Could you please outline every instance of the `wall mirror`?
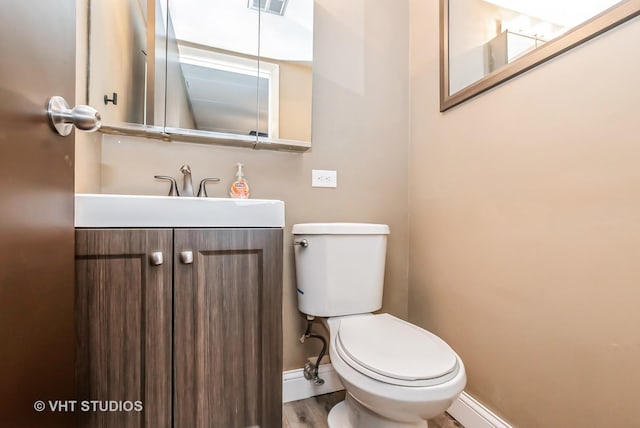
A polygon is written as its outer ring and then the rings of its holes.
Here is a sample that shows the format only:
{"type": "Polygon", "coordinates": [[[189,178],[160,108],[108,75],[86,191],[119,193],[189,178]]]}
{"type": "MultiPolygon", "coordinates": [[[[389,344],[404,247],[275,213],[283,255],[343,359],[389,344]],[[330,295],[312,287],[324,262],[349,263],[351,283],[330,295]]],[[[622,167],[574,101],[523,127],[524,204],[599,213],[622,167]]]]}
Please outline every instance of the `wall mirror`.
{"type": "Polygon", "coordinates": [[[313,44],[313,0],[112,0],[108,2],[92,0],[90,4],[89,71],[88,85],[89,103],[99,106],[105,123],[104,131],[202,143],[213,143],[252,147],[259,146],[297,150],[308,149],[311,139],[311,111],[313,44]],[[116,93],[117,105],[112,101],[116,93]]]}
{"type": "Polygon", "coordinates": [[[640,14],[640,0],[591,0],[564,2],[560,5],[557,0],[440,0],[440,110],[444,111],[536,66],[640,14]]]}

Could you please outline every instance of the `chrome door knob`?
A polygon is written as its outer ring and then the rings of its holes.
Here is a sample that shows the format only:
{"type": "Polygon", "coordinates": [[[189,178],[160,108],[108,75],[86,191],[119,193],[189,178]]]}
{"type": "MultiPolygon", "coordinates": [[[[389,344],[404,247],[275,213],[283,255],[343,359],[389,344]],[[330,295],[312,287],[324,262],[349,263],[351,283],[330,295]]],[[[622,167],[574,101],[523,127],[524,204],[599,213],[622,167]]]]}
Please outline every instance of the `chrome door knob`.
{"type": "Polygon", "coordinates": [[[71,110],[65,98],[58,96],[54,96],[49,100],[47,111],[51,126],[62,136],[68,136],[74,126],[81,130],[91,132],[96,131],[101,126],[101,117],[99,112],[90,106],[84,105],[78,105],[71,110]]]}

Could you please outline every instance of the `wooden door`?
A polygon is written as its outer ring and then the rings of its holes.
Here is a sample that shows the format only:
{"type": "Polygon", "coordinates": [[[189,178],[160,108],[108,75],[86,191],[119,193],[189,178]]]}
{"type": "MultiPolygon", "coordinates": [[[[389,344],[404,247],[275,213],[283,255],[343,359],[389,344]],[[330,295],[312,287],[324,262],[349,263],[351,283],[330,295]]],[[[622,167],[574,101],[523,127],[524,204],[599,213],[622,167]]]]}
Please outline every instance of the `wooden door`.
{"type": "Polygon", "coordinates": [[[282,231],[278,229],[201,229],[197,230],[175,230],[174,241],[176,255],[174,285],[174,428],[228,428],[256,426],[267,428],[279,427],[282,423],[282,231]],[[188,255],[181,252],[191,252],[194,260],[189,264],[188,255]]]}
{"type": "Polygon", "coordinates": [[[78,411],[78,419],[80,427],[127,428],[158,428],[171,426],[171,345],[172,229],[144,229],[115,230],[79,229],[76,233],[76,296],[78,401],[98,400],[135,403],[133,412],[130,404],[122,404],[122,411],[78,411]],[[162,253],[162,263],[151,259],[162,253]]]}
{"type": "Polygon", "coordinates": [[[0,16],[0,151],[0,425],[13,428],[34,427],[73,426],[74,413],[34,410],[36,400],[74,400],[73,250],[74,136],[60,137],[50,129],[46,112],[47,99],[54,95],[64,96],[70,102],[75,101],[75,0],[32,0],[28,1],[2,1],[0,16]]]}

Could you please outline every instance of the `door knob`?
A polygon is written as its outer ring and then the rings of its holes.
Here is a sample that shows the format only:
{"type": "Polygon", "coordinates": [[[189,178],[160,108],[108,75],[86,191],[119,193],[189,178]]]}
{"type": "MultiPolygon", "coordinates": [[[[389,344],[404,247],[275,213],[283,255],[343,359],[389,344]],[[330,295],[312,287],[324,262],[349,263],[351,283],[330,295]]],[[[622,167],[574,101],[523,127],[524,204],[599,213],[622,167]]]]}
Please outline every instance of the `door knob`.
{"type": "Polygon", "coordinates": [[[84,105],[78,105],[71,110],[65,98],[58,96],[54,96],[49,100],[47,111],[51,126],[62,136],[68,136],[74,126],[81,130],[91,132],[96,131],[101,126],[101,117],[99,112],[90,106],[84,105]]]}

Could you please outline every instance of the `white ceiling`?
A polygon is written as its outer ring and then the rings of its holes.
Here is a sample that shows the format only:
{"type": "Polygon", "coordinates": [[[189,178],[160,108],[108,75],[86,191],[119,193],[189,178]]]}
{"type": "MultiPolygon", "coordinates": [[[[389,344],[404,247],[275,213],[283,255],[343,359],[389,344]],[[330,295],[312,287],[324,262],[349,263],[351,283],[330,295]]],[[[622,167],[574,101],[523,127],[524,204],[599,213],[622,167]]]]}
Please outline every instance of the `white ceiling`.
{"type": "Polygon", "coordinates": [[[313,47],[313,0],[289,0],[284,16],[263,12],[248,8],[248,0],[169,0],[169,8],[177,39],[245,54],[257,56],[258,44],[258,28],[260,24],[260,56],[281,60],[302,61],[312,61],[313,47]]]}

